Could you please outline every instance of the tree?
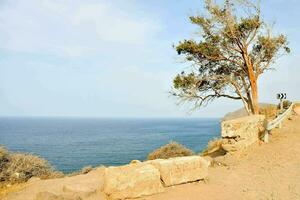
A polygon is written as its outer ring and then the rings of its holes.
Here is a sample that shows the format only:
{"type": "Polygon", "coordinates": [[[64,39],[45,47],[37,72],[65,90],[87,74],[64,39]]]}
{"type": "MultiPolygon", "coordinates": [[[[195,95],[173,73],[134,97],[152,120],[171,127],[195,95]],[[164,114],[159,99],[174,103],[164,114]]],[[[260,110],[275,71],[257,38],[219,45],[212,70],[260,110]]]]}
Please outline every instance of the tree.
{"type": "Polygon", "coordinates": [[[205,7],[208,12],[204,15],[190,16],[190,21],[201,29],[199,39],[187,39],[179,42],[176,48],[177,53],[183,56],[187,62],[191,63],[192,67],[188,72],[184,71],[177,75],[173,81],[174,91],[171,93],[184,101],[193,101],[196,107],[201,107],[218,98],[229,98],[235,100],[241,100],[248,114],[258,114],[259,110],[258,95],[258,80],[261,74],[270,69],[272,69],[272,65],[276,60],[280,56],[290,52],[287,40],[283,34],[272,36],[271,31],[261,18],[260,13],[260,5],[247,0],[237,0],[235,1],[225,0],[222,5],[216,3],[212,0],[205,0],[205,7]]]}

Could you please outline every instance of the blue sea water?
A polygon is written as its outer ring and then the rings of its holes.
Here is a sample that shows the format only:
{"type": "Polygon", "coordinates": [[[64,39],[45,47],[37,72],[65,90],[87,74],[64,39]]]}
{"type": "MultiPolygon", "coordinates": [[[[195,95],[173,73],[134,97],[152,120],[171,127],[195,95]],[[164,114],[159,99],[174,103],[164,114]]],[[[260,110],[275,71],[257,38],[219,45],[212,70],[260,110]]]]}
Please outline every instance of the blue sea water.
{"type": "Polygon", "coordinates": [[[220,135],[220,126],[219,119],[117,119],[87,118],[15,118],[11,117],[7,118],[2,117],[0,120],[0,144],[6,146],[9,150],[34,153],[46,159],[58,169],[66,173],[78,170],[85,166],[90,165],[95,166],[104,165],[108,166],[125,164],[135,159],[142,160],[146,159],[148,153],[172,140],[180,143],[197,152],[201,151],[207,144],[209,140],[220,135]]]}

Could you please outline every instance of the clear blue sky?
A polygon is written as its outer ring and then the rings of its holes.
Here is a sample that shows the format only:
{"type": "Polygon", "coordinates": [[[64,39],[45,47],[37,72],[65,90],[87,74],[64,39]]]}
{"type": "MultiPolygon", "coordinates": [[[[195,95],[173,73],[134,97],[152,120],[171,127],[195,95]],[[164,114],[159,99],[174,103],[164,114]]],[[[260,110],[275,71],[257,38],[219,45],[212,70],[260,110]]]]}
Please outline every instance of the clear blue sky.
{"type": "MultiPolygon", "coordinates": [[[[75,0],[1,0],[0,8],[0,116],[64,116],[103,117],[219,117],[230,110],[243,106],[239,103],[226,100],[219,100],[210,105],[191,114],[189,112],[189,106],[176,106],[176,100],[168,95],[174,75],[188,66],[177,57],[172,45],[182,39],[195,36],[196,29],[188,21],[188,16],[202,11],[203,0],[153,0],[149,1],[133,0],[87,0],[83,1],[75,0]]],[[[265,0],[262,7],[263,17],[270,23],[275,21],[274,32],[281,32],[287,34],[292,50],[291,54],[280,59],[277,63],[277,71],[270,72],[260,80],[260,102],[276,102],[275,96],[276,92],[287,92],[290,99],[295,100],[300,100],[300,66],[299,62],[300,54],[298,46],[300,42],[300,0],[265,0]]]]}

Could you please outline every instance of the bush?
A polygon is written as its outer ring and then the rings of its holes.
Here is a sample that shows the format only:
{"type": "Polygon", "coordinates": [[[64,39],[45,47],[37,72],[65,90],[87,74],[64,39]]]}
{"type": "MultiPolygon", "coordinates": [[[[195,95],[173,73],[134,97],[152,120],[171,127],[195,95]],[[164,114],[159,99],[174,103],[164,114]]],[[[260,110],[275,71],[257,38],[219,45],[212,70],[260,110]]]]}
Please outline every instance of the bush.
{"type": "Polygon", "coordinates": [[[10,156],[8,151],[4,147],[0,146],[0,182],[5,180],[6,179],[5,170],[7,167],[10,160],[10,156]]]}
{"type": "Polygon", "coordinates": [[[62,173],[54,171],[54,168],[49,164],[47,160],[31,154],[15,153],[8,152],[4,147],[0,147],[0,182],[6,182],[11,183],[24,182],[28,180],[32,177],[47,178],[61,177],[62,173]]]}
{"type": "Polygon", "coordinates": [[[166,145],[159,148],[150,153],[147,158],[148,160],[161,159],[166,159],[174,157],[177,157],[190,156],[194,154],[195,153],[191,150],[182,145],[175,142],[171,142],[167,144],[166,145]]]}
{"type": "Polygon", "coordinates": [[[223,140],[218,138],[214,138],[214,139],[208,142],[207,148],[202,151],[201,154],[203,156],[205,156],[215,152],[223,149],[222,146],[222,144],[223,140]]]}
{"type": "Polygon", "coordinates": [[[6,148],[5,148],[1,146],[0,147],[0,170],[2,171],[3,169],[9,161],[10,157],[9,158],[9,153],[6,148]]]}
{"type": "MultiPolygon", "coordinates": [[[[292,102],[288,100],[284,100],[283,103],[283,109],[288,109],[292,103],[292,102]]],[[[279,107],[280,109],[280,105],[279,103],[279,107]]]]}
{"type": "Polygon", "coordinates": [[[272,119],[276,118],[277,114],[278,114],[278,110],[277,106],[270,104],[271,105],[262,106],[260,107],[259,114],[264,115],[265,115],[267,119],[272,119]]]}

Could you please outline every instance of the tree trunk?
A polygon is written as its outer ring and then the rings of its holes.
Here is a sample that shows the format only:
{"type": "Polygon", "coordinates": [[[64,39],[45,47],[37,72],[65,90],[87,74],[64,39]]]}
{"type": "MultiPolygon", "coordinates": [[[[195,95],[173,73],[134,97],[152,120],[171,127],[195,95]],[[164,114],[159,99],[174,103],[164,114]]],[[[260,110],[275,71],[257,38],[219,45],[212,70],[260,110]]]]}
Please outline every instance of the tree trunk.
{"type": "Polygon", "coordinates": [[[254,80],[253,83],[250,79],[251,83],[251,86],[252,98],[253,114],[259,114],[259,108],[258,95],[257,84],[257,80],[254,80]]]}
{"type": "MultiPolygon", "coordinates": [[[[259,114],[259,109],[258,96],[257,79],[257,78],[254,71],[253,64],[252,64],[250,59],[247,53],[244,53],[243,56],[245,60],[248,71],[248,77],[250,82],[251,90],[251,102],[252,114],[259,114]]],[[[246,52],[248,51],[244,51],[246,52]]]]}
{"type": "Polygon", "coordinates": [[[252,64],[249,64],[248,67],[248,74],[251,88],[251,92],[252,114],[259,114],[259,107],[258,98],[258,94],[257,79],[254,73],[253,67],[252,64]]]}

